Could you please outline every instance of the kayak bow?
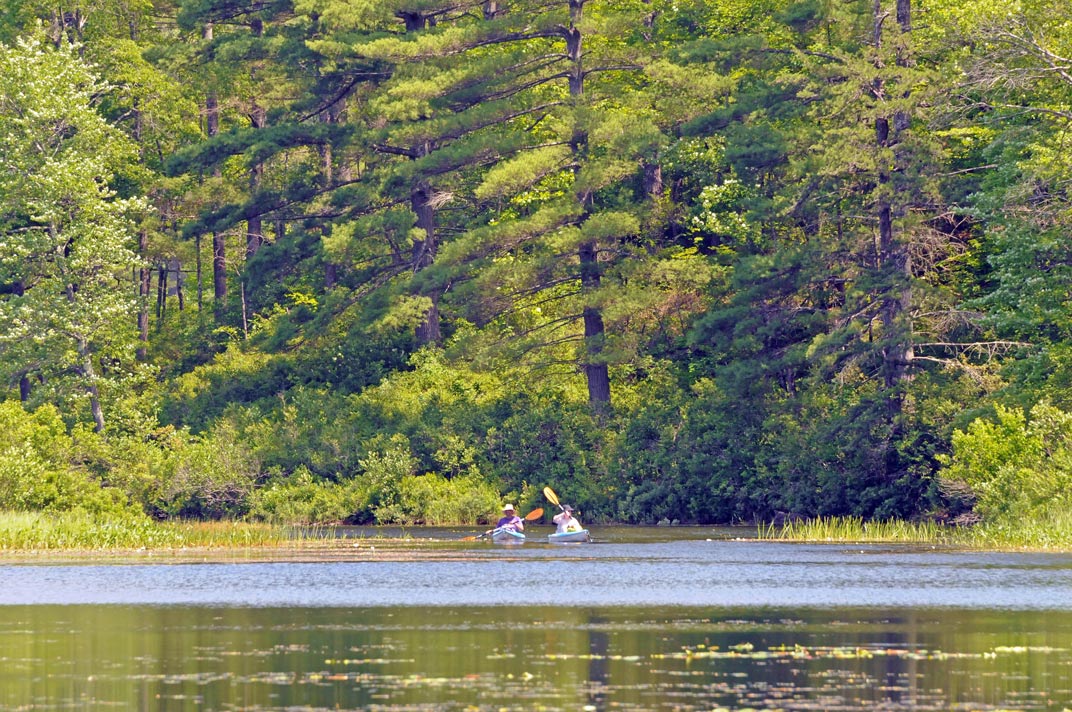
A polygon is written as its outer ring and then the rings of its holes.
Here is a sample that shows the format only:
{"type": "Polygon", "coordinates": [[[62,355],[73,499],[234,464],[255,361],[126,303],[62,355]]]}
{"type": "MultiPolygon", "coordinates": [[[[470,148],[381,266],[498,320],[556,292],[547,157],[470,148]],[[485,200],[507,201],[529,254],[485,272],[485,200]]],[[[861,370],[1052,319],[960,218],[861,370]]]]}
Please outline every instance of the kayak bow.
{"type": "Polygon", "coordinates": [[[569,532],[556,532],[548,535],[548,541],[552,543],[566,543],[587,542],[591,541],[590,532],[586,529],[582,530],[569,532]]]}

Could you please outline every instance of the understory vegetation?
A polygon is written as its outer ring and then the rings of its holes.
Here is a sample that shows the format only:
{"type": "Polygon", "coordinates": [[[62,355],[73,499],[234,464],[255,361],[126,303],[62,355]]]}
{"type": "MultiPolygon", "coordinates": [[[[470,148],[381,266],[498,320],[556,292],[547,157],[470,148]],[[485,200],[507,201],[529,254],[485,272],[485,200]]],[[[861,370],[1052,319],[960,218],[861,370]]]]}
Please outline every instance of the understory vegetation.
{"type": "Polygon", "coordinates": [[[238,539],[299,524],[487,525],[507,500],[524,512],[542,506],[545,485],[582,511],[585,523],[734,525],[788,527],[785,536],[979,540],[1066,547],[1072,480],[1072,260],[1068,137],[1072,124],[1072,12],[1065,2],[734,0],[571,0],[511,3],[422,0],[160,0],[46,4],[13,0],[0,13],[0,506],[8,539],[48,547],[91,541],[172,546],[186,536],[161,524],[185,521],[242,522],[238,539]]]}

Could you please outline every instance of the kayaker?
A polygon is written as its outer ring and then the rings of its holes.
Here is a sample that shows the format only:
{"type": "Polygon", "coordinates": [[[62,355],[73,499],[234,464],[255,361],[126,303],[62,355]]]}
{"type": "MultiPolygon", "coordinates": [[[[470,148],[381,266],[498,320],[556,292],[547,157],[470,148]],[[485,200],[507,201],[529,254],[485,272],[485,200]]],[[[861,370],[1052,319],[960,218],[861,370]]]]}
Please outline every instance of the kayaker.
{"type": "Polygon", "coordinates": [[[573,508],[567,504],[562,506],[562,512],[554,516],[552,521],[556,524],[556,532],[561,533],[581,531],[583,527],[577,518],[573,516],[573,508]]]}
{"type": "Polygon", "coordinates": [[[524,531],[524,521],[516,513],[512,504],[505,504],[503,507],[503,515],[497,523],[495,528],[508,528],[517,531],[524,531]]]}

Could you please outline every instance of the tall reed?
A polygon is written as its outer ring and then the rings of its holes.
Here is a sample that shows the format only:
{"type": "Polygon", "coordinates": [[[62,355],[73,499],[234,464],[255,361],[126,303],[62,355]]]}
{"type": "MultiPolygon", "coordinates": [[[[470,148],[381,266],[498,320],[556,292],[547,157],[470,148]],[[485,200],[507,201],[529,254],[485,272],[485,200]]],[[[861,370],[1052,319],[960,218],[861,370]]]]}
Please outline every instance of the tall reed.
{"type": "Polygon", "coordinates": [[[780,526],[770,524],[760,525],[757,535],[760,539],[804,542],[907,543],[956,546],[995,549],[1019,549],[1072,551],[1072,512],[1056,510],[1013,522],[987,522],[971,527],[949,526],[930,521],[910,522],[899,520],[866,521],[858,517],[821,517],[813,519],[792,521],[780,526]]]}
{"type": "Polygon", "coordinates": [[[883,542],[946,543],[950,539],[953,529],[930,522],[909,522],[902,520],[882,520],[868,521],[858,517],[821,517],[813,519],[791,521],[779,528],[773,525],[761,528],[760,538],[799,541],[883,542]]]}

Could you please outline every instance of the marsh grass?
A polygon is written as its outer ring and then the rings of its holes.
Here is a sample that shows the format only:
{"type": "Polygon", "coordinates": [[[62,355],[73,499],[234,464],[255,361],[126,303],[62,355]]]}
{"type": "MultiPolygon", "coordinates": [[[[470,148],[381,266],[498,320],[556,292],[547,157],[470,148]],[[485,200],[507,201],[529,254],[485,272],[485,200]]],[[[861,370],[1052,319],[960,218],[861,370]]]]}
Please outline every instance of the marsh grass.
{"type": "Polygon", "coordinates": [[[973,545],[983,547],[1049,550],[1056,551],[1072,551],[1072,511],[1054,506],[1047,511],[1021,517],[1015,522],[1003,522],[985,523],[961,532],[960,536],[973,545]]]}
{"type": "Polygon", "coordinates": [[[900,520],[867,521],[856,517],[820,517],[815,519],[791,521],[780,527],[772,524],[760,528],[760,538],[796,541],[890,542],[923,543],[948,543],[954,532],[953,528],[927,522],[909,522],[900,520]]]}
{"type": "Polygon", "coordinates": [[[139,517],[100,517],[80,511],[57,513],[0,512],[0,550],[30,551],[35,550],[86,550],[277,547],[298,545],[307,542],[322,540],[334,535],[330,527],[300,527],[231,521],[217,522],[159,522],[139,517]]]}
{"type": "Polygon", "coordinates": [[[995,522],[966,527],[944,525],[933,522],[911,522],[900,520],[866,521],[856,517],[827,517],[789,522],[782,526],[772,525],[760,525],[758,533],[759,539],[808,542],[879,543],[908,543],[991,549],[1020,549],[1072,551],[1072,512],[1056,510],[1014,522],[995,522]]]}

